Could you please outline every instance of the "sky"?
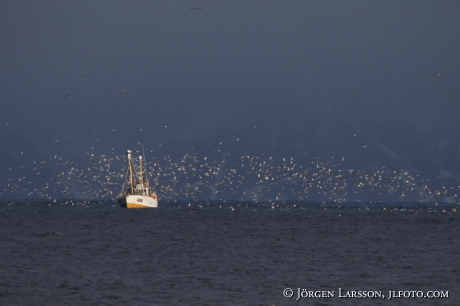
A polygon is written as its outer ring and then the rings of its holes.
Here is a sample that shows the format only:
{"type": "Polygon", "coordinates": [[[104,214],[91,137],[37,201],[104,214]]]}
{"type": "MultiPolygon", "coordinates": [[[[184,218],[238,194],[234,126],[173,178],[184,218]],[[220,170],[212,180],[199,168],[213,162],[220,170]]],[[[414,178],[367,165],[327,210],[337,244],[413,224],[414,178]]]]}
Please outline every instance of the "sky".
{"type": "Polygon", "coordinates": [[[293,157],[300,165],[320,160],[327,165],[342,159],[348,168],[404,170],[428,179],[443,178],[457,185],[460,172],[460,2],[456,1],[155,1],[98,1],[4,1],[0,2],[0,152],[2,173],[58,155],[65,160],[84,160],[89,152],[98,156],[113,153],[123,155],[128,148],[140,147],[140,143],[157,158],[179,156],[192,151],[199,156],[227,156],[228,163],[234,163],[243,155],[272,157],[276,160],[293,157]]]}

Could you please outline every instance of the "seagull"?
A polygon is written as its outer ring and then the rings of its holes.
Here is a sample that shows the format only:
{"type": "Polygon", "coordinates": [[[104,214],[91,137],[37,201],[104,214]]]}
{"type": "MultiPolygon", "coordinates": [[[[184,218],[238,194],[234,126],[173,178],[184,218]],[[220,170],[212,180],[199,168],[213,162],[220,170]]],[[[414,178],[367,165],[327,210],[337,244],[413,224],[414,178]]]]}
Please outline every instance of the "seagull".
{"type": "Polygon", "coordinates": [[[193,7],[194,8],[190,8],[190,10],[203,10],[201,8],[193,7]]]}
{"type": "Polygon", "coordinates": [[[68,96],[70,96],[70,94],[65,94],[64,97],[65,98],[68,96]]]}
{"type": "Polygon", "coordinates": [[[437,76],[445,76],[445,74],[439,72],[435,72],[437,73],[432,73],[434,74],[430,75],[430,77],[437,76]]]}

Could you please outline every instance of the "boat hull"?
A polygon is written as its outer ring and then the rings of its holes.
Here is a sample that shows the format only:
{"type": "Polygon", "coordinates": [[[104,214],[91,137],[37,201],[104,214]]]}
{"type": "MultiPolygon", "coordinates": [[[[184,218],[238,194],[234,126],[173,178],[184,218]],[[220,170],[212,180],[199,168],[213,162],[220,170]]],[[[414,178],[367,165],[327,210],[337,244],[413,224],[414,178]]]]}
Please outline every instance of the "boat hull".
{"type": "Polygon", "coordinates": [[[140,195],[124,195],[124,196],[119,199],[118,200],[118,204],[119,203],[121,207],[134,208],[157,208],[158,206],[158,200],[156,196],[157,195],[152,196],[152,197],[140,195]]]}

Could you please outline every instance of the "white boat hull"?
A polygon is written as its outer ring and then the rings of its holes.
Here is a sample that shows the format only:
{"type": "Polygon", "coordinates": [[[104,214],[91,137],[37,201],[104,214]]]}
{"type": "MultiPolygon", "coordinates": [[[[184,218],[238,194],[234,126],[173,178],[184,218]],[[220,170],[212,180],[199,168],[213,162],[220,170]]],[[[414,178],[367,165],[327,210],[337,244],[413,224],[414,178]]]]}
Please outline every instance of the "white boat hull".
{"type": "Polygon", "coordinates": [[[119,203],[121,207],[134,208],[157,208],[158,206],[158,200],[156,195],[150,196],[152,197],[140,195],[124,195],[124,196],[119,199],[118,200],[118,204],[119,203]]]}

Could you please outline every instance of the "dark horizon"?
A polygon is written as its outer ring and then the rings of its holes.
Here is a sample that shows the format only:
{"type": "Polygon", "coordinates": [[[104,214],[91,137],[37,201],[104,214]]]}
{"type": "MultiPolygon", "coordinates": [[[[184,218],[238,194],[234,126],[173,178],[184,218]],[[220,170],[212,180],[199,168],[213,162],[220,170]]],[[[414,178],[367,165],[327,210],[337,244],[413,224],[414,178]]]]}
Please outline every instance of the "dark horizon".
{"type": "MultiPolygon", "coordinates": [[[[46,161],[46,172],[67,171],[64,164],[78,163],[86,168],[105,156],[122,158],[128,148],[140,150],[142,142],[151,162],[169,159],[174,163],[180,162],[185,154],[192,153],[200,160],[211,156],[229,170],[241,162],[241,156],[260,157],[261,161],[281,168],[284,158],[294,160],[305,168],[318,161],[325,167],[343,163],[333,169],[347,171],[355,169],[371,175],[383,168],[389,178],[406,172],[417,184],[431,184],[430,190],[449,191],[448,201],[458,202],[460,170],[460,63],[459,59],[460,3],[451,1],[387,2],[255,1],[214,2],[166,1],[109,2],[96,1],[29,3],[5,1],[0,4],[0,34],[4,48],[0,49],[1,106],[0,118],[1,198],[12,196],[22,198],[51,182],[37,174],[40,161],[46,161]],[[8,184],[18,187],[11,193],[8,184]]],[[[122,159],[101,170],[92,169],[81,175],[116,176],[124,165],[122,159]]],[[[185,174],[175,186],[177,195],[186,184],[193,185],[199,178],[187,178],[185,174]]],[[[258,188],[250,173],[247,189],[258,188]]],[[[301,171],[279,169],[287,175],[300,175],[301,171]]],[[[57,191],[57,195],[71,183],[62,181],[57,191]]],[[[162,173],[179,172],[171,166],[162,173]]],[[[281,185],[270,185],[275,195],[281,185]]],[[[421,200],[414,195],[411,200],[421,200]]]]}

